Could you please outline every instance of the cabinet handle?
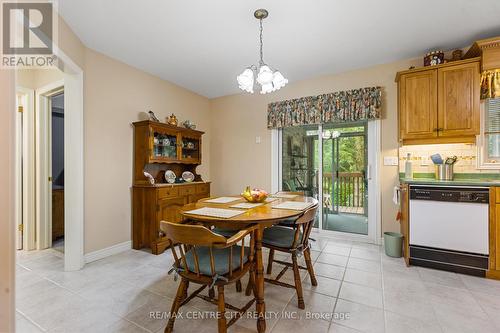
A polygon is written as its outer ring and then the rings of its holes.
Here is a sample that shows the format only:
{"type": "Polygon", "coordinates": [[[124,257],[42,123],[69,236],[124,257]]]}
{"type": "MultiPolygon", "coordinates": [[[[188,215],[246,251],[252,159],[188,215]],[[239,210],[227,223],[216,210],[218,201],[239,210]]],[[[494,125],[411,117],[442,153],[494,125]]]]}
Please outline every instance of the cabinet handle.
{"type": "Polygon", "coordinates": [[[440,130],[437,128],[435,128],[434,127],[433,132],[437,132],[440,130]]]}
{"type": "Polygon", "coordinates": [[[439,128],[437,129],[438,133],[439,131],[443,131],[445,129],[441,128],[439,128]]]}

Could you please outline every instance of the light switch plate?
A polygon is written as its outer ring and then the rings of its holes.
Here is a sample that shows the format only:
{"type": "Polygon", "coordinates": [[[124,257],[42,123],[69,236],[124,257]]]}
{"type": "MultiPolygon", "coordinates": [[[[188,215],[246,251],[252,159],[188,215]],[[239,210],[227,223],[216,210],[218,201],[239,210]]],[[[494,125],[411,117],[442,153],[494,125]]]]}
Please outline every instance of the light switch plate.
{"type": "Polygon", "coordinates": [[[385,156],[383,160],[384,160],[384,166],[398,166],[398,157],[396,156],[385,156]]]}

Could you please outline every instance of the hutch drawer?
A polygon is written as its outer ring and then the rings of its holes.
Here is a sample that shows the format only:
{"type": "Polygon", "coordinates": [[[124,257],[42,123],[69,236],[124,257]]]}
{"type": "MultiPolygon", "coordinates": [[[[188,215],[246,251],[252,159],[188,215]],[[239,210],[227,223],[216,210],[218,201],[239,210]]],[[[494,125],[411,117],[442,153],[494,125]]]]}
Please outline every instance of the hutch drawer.
{"type": "Polygon", "coordinates": [[[184,186],[180,186],[179,190],[179,194],[180,196],[184,196],[194,194],[196,193],[196,189],[194,185],[182,185],[184,186]]]}
{"type": "Polygon", "coordinates": [[[178,189],[174,187],[168,187],[166,188],[159,188],[158,191],[158,197],[159,199],[166,198],[175,197],[179,195],[178,193],[178,189]]]}

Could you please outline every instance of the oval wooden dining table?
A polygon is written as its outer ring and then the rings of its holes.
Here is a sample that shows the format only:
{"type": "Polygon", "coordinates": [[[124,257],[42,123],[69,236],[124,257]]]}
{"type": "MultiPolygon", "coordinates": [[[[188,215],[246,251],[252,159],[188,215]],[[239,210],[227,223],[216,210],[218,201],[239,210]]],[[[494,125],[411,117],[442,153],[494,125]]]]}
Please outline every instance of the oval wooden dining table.
{"type": "Polygon", "coordinates": [[[189,211],[204,207],[231,209],[237,209],[230,206],[247,201],[238,195],[234,195],[229,197],[241,198],[227,203],[211,203],[207,201],[218,197],[205,198],[195,203],[188,204],[182,207],[181,214],[188,219],[222,228],[235,230],[242,229],[249,225],[258,225],[255,236],[255,244],[256,252],[255,256],[256,264],[256,275],[255,279],[256,289],[256,295],[257,329],[259,333],[265,332],[266,328],[265,315],[264,284],[264,273],[262,251],[262,241],[264,229],[287,219],[300,216],[304,211],[285,209],[277,209],[272,207],[285,201],[295,201],[311,203],[311,206],[317,205],[318,201],[315,198],[298,195],[292,198],[278,198],[271,202],[267,202],[260,206],[249,209],[244,209],[244,213],[227,219],[212,217],[201,215],[190,214],[189,211]]]}

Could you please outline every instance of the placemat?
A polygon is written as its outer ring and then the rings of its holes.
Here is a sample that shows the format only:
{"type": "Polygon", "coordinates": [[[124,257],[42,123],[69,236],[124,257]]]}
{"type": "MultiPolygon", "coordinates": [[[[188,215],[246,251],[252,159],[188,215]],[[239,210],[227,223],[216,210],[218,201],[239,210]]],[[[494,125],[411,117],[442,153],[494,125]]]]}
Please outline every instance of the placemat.
{"type": "Polygon", "coordinates": [[[188,214],[213,217],[222,218],[230,218],[244,213],[245,211],[240,210],[226,209],[207,207],[203,207],[198,209],[184,212],[188,214]]]}

